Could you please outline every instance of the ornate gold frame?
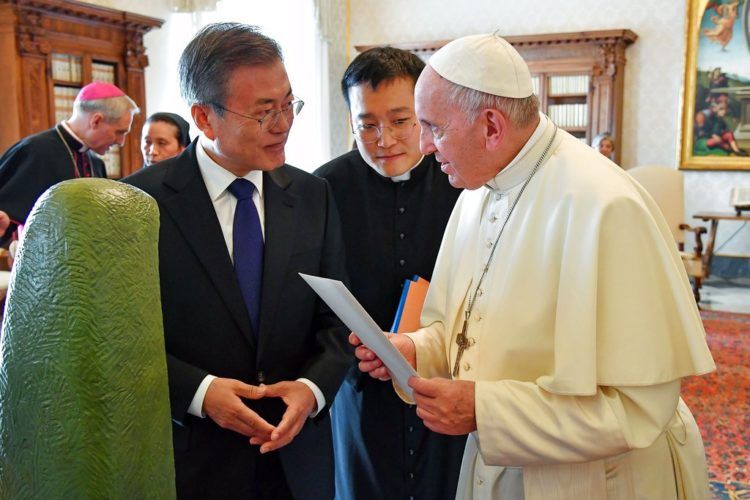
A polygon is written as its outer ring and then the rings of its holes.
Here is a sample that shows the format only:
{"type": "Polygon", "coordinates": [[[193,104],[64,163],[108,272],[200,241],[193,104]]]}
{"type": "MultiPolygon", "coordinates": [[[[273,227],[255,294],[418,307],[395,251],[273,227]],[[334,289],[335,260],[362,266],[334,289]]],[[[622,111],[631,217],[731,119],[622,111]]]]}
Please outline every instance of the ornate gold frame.
{"type": "MultiPolygon", "coordinates": [[[[680,169],[691,170],[750,170],[750,157],[732,156],[698,156],[693,154],[694,148],[694,123],[696,111],[697,64],[701,21],[709,0],[688,0],[687,4],[686,47],[686,59],[683,91],[682,96],[682,125],[680,169]]],[[[734,36],[744,36],[744,25],[742,30],[735,30],[734,36]]],[[[740,25],[745,17],[741,11],[737,18],[740,25]]]]}

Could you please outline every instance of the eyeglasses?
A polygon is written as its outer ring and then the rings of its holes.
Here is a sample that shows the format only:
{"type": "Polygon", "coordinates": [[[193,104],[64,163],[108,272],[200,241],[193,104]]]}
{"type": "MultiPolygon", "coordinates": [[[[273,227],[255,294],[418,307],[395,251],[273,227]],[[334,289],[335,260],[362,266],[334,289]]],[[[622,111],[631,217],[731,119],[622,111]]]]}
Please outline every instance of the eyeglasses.
{"type": "Polygon", "coordinates": [[[382,135],[384,130],[388,129],[392,137],[397,140],[406,140],[411,134],[416,125],[416,120],[411,118],[395,120],[389,125],[385,126],[378,126],[370,124],[360,124],[351,130],[363,143],[372,143],[377,142],[382,135]]]}
{"type": "Polygon", "coordinates": [[[288,122],[289,122],[300,113],[304,105],[304,101],[297,99],[282,107],[276,110],[269,110],[264,116],[259,118],[247,115],[228,109],[220,104],[213,102],[208,104],[215,107],[244,118],[253,120],[258,122],[262,131],[267,131],[272,129],[278,122],[280,117],[284,115],[288,122]]]}

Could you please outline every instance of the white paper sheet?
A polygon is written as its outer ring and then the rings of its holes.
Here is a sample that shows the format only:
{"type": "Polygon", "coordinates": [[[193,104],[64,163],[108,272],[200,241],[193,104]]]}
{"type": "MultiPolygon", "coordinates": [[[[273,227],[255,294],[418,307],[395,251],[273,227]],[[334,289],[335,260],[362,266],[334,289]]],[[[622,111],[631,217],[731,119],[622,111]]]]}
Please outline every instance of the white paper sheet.
{"type": "Polygon", "coordinates": [[[351,331],[355,332],[362,342],[380,358],[388,369],[392,377],[409,397],[413,399],[412,389],[408,385],[409,377],[418,376],[416,372],[398,350],[391,343],[376,323],[341,281],[334,280],[298,273],[325,302],[351,331]]]}

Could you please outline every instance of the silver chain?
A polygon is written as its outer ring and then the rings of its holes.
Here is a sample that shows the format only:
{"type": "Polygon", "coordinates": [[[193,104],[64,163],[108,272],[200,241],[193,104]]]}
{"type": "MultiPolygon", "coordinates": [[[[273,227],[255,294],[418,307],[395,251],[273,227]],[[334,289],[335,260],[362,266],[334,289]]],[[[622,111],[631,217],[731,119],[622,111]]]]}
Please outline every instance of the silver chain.
{"type": "Polygon", "coordinates": [[[509,210],[493,245],[492,249],[473,294],[470,298],[467,309],[465,313],[465,319],[468,323],[478,293],[482,283],[489,269],[491,262],[498,247],[500,239],[511,216],[514,209],[530,181],[539,169],[543,161],[547,155],[552,145],[557,133],[557,126],[554,125],[553,135],[535,165],[512,204],[509,210]]]}

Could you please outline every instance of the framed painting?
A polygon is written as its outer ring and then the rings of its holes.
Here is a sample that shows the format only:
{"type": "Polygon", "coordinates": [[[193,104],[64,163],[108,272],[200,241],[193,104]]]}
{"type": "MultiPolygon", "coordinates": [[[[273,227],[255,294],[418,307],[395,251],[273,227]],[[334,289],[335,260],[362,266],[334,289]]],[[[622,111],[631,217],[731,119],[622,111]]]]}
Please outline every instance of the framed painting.
{"type": "Polygon", "coordinates": [[[683,99],[681,154],[680,168],[704,170],[750,170],[750,0],[688,0],[687,25],[687,43],[683,99]]]}

